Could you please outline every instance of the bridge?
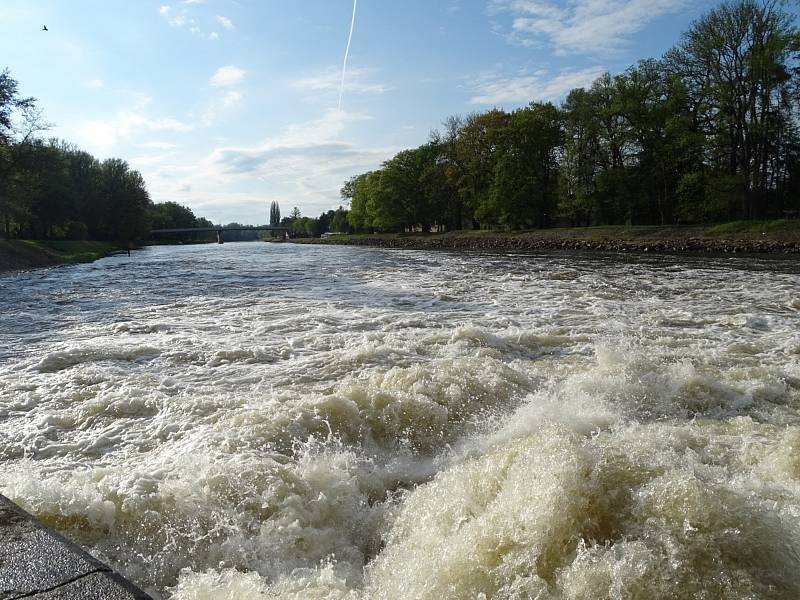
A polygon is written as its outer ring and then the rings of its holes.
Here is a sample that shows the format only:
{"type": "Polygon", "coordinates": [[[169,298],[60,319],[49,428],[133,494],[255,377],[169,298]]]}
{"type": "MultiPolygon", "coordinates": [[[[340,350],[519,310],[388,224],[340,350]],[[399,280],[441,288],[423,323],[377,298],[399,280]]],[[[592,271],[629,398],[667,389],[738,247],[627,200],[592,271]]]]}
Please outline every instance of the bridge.
{"type": "Polygon", "coordinates": [[[283,232],[284,236],[288,234],[289,229],[285,227],[275,226],[228,227],[214,226],[212,227],[180,228],[157,229],[150,232],[151,235],[162,234],[191,233],[215,232],[217,236],[217,242],[220,244],[224,243],[224,231],[278,231],[283,232]]]}

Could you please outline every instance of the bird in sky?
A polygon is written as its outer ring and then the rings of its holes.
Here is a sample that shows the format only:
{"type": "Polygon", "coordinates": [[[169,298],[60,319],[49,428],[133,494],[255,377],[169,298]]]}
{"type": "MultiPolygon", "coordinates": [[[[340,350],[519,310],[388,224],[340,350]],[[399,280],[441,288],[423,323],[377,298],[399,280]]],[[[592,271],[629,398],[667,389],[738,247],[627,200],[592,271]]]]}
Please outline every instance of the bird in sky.
{"type": "Polygon", "coordinates": [[[44,25],[42,29],[42,31],[49,31],[46,25],[44,25]]]}

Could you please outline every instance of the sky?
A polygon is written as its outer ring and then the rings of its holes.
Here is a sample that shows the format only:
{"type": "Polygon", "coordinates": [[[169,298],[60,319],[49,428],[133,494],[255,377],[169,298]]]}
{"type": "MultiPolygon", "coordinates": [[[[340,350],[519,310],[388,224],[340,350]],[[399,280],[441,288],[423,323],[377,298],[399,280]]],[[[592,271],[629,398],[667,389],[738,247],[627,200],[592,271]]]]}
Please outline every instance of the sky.
{"type": "Polygon", "coordinates": [[[338,191],[348,177],[374,169],[401,149],[421,145],[447,116],[499,107],[510,111],[534,100],[560,102],[572,88],[587,85],[604,72],[619,73],[640,59],[662,56],[696,18],[716,4],[711,0],[358,0],[343,91],[339,89],[353,10],[353,0],[0,0],[0,69],[9,68],[23,95],[36,97],[52,127],[47,135],[67,140],[101,158],[121,157],[144,175],[153,202],[176,201],[215,222],[266,223],[271,201],[278,201],[284,216],[296,205],[304,216],[314,216],[343,204],[338,191]]]}

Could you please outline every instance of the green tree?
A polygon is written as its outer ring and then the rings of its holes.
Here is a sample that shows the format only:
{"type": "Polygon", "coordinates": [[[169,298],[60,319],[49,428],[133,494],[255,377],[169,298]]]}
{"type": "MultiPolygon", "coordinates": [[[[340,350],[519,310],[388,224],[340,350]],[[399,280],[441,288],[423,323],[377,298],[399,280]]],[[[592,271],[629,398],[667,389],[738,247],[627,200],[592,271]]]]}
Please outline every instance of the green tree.
{"type": "Polygon", "coordinates": [[[27,207],[21,201],[19,188],[29,177],[19,177],[20,159],[28,154],[20,151],[19,145],[29,143],[37,132],[48,127],[43,123],[34,98],[21,97],[18,90],[18,82],[12,78],[7,68],[0,71],[0,217],[6,238],[11,238],[12,228],[21,228],[22,221],[28,213],[27,207]]]}
{"type": "Polygon", "coordinates": [[[331,232],[342,233],[350,233],[350,228],[348,220],[348,211],[340,206],[334,213],[333,217],[330,224],[329,229],[331,232]]]}
{"type": "Polygon", "coordinates": [[[101,236],[106,239],[122,241],[130,241],[144,238],[149,231],[148,212],[151,203],[141,173],[130,169],[126,161],[117,158],[104,160],[101,164],[100,185],[100,194],[103,199],[105,211],[105,218],[101,236]]]}
{"type": "Polygon", "coordinates": [[[342,196],[350,199],[350,209],[347,217],[350,227],[357,231],[372,231],[374,227],[374,214],[376,203],[375,198],[379,191],[381,175],[381,171],[373,171],[352,178],[343,189],[343,194],[350,194],[350,196],[342,196]]]}
{"type": "Polygon", "coordinates": [[[279,226],[281,221],[281,215],[279,206],[277,202],[273,201],[270,206],[270,213],[269,222],[270,226],[279,226]]]}
{"type": "Polygon", "coordinates": [[[706,141],[705,158],[711,171],[710,178],[721,177],[740,192],[732,194],[739,199],[738,216],[745,218],[761,218],[779,208],[781,201],[777,196],[790,175],[784,158],[788,149],[796,145],[796,78],[792,75],[798,56],[798,31],[791,16],[777,3],[743,0],[723,4],[696,21],[682,37],[678,45],[668,55],[669,66],[684,82],[692,98],[696,120],[703,129],[706,141]]]}
{"type": "Polygon", "coordinates": [[[600,124],[595,105],[595,96],[584,88],[571,90],[562,107],[564,123],[564,139],[560,167],[561,184],[559,188],[559,213],[571,221],[572,225],[590,225],[596,216],[595,195],[596,188],[595,177],[600,167],[602,151],[600,137],[600,124]]]}
{"type": "Polygon", "coordinates": [[[509,118],[508,113],[494,109],[484,113],[473,113],[464,120],[458,134],[455,146],[456,164],[458,168],[458,188],[464,211],[468,213],[472,227],[478,227],[481,220],[497,222],[497,218],[491,208],[490,190],[492,185],[498,146],[509,118]]]}
{"type": "Polygon", "coordinates": [[[489,195],[481,213],[484,221],[496,222],[510,229],[517,229],[525,227],[548,227],[554,216],[557,202],[558,182],[558,170],[557,155],[562,142],[561,118],[558,110],[550,103],[533,103],[528,107],[514,111],[510,116],[499,143],[494,169],[494,176],[489,195]]]}
{"type": "Polygon", "coordinates": [[[170,201],[166,202],[154,204],[149,208],[149,218],[151,229],[169,229],[188,228],[199,227],[197,219],[192,210],[175,202],[170,201]]]}

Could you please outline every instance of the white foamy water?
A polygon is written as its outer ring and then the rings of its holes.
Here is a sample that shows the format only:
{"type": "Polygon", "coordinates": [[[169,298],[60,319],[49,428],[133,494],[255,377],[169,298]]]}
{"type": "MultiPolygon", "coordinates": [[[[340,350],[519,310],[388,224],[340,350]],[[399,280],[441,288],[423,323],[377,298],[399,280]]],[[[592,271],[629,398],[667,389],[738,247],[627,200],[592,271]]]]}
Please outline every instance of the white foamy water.
{"type": "Polygon", "coordinates": [[[434,253],[337,247],[253,244],[155,248],[86,265],[0,276],[0,491],[117,568],[157,597],[178,599],[623,598],[798,598],[800,584],[800,270],[794,262],[758,260],[434,253]]]}

